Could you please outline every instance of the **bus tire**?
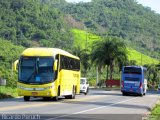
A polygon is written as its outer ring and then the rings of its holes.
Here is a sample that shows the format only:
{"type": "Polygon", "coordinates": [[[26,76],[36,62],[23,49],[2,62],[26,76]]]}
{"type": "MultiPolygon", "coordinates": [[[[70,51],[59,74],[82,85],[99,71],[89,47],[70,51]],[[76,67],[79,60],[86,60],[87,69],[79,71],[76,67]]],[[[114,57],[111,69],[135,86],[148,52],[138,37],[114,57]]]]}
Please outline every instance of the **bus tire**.
{"type": "Polygon", "coordinates": [[[30,99],[30,97],[28,96],[24,96],[24,101],[29,101],[30,99]]]}
{"type": "Polygon", "coordinates": [[[49,97],[43,97],[43,100],[46,101],[51,100],[51,98],[49,97]]]}
{"type": "Polygon", "coordinates": [[[58,101],[58,96],[56,96],[54,97],[53,98],[54,101],[58,101]]]}
{"type": "Polygon", "coordinates": [[[143,94],[145,93],[141,93],[140,96],[143,97],[143,94]]]}
{"type": "Polygon", "coordinates": [[[72,99],[75,99],[76,93],[76,87],[73,86],[72,93],[72,99]]]}
{"type": "Polygon", "coordinates": [[[126,92],[122,92],[122,95],[125,96],[128,94],[126,92]]]}
{"type": "Polygon", "coordinates": [[[76,91],[76,89],[73,85],[72,91],[72,95],[68,95],[64,97],[67,99],[75,99],[76,91]]]}
{"type": "Polygon", "coordinates": [[[54,102],[55,101],[58,101],[58,97],[60,96],[60,85],[58,88],[57,96],[53,97],[54,102]]]}

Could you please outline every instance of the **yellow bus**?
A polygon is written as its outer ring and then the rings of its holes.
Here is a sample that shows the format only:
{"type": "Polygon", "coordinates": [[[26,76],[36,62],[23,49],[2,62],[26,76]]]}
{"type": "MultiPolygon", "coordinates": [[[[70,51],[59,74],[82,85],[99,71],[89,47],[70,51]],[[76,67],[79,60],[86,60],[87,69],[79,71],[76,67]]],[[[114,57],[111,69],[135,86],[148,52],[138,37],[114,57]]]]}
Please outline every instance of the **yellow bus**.
{"type": "Polygon", "coordinates": [[[69,99],[74,99],[76,94],[79,94],[80,90],[80,61],[79,57],[73,55],[63,50],[56,48],[29,48],[25,50],[24,50],[17,64],[17,60],[14,66],[18,68],[18,81],[17,85],[18,89],[18,95],[20,96],[24,96],[24,101],[29,101],[31,97],[35,97],[52,98],[57,101],[58,100],[58,96],[64,96],[69,99]]]}

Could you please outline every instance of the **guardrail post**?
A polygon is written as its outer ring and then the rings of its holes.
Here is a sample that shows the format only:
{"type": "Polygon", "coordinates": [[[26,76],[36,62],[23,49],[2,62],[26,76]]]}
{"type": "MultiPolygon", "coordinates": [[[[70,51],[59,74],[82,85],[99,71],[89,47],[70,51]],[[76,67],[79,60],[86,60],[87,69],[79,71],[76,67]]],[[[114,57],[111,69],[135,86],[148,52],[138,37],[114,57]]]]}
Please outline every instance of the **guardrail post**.
{"type": "Polygon", "coordinates": [[[0,78],[0,86],[6,86],[6,79],[4,79],[0,78]]]}

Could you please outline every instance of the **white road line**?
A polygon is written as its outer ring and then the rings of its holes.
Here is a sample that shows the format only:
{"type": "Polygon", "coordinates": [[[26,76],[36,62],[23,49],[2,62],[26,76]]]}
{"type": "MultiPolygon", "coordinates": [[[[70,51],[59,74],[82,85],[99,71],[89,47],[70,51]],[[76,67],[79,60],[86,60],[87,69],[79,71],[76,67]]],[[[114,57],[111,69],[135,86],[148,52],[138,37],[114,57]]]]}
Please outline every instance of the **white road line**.
{"type": "Polygon", "coordinates": [[[70,114],[68,114],[56,117],[47,119],[44,120],[52,120],[64,117],[71,116],[77,114],[85,113],[86,112],[95,110],[103,108],[110,106],[112,106],[122,103],[132,100],[138,98],[136,97],[134,98],[133,98],[126,100],[115,103],[109,105],[98,107],[97,107],[90,109],[77,112],[70,114]]]}

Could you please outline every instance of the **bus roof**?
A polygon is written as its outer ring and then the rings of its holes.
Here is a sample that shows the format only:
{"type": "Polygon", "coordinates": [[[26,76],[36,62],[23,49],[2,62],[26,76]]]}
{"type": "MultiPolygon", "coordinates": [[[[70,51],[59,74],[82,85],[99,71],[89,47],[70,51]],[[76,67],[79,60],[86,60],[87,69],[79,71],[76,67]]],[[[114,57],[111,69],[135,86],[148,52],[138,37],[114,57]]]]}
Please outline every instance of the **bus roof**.
{"type": "Polygon", "coordinates": [[[27,49],[23,51],[21,55],[24,56],[54,56],[58,54],[59,54],[71,57],[72,58],[78,59],[80,58],[73,55],[70,53],[58,48],[50,48],[40,47],[38,48],[27,48],[27,49]]]}
{"type": "Polygon", "coordinates": [[[122,66],[125,67],[132,67],[137,68],[141,68],[145,70],[147,70],[147,68],[142,66],[122,66]]]}

